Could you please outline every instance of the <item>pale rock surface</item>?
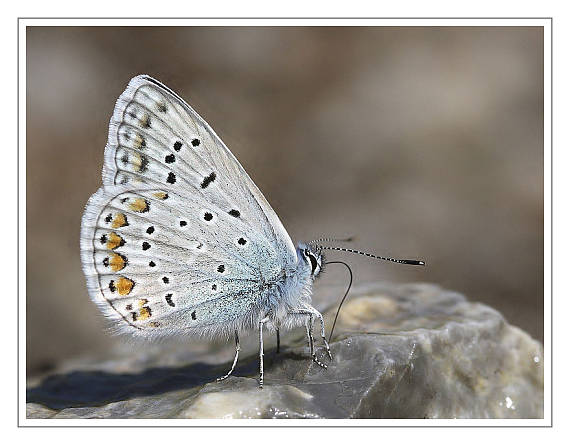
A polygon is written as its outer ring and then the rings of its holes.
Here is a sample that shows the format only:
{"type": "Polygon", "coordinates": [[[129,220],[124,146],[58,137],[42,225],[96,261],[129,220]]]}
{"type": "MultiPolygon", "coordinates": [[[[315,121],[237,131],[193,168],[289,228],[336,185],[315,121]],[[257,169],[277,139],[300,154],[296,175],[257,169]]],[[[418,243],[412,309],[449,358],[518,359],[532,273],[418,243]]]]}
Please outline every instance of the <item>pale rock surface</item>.
{"type": "MultiPolygon", "coordinates": [[[[399,285],[387,284],[369,284],[355,289],[343,307],[331,346],[333,358],[331,363],[319,347],[319,356],[329,367],[325,370],[310,361],[302,328],[282,337],[282,352],[275,355],[275,348],[267,345],[265,359],[265,388],[259,389],[254,334],[246,341],[234,376],[220,383],[215,382],[216,377],[225,374],[233,358],[231,349],[204,344],[191,349],[186,345],[159,345],[133,344],[116,350],[113,358],[84,357],[64,363],[54,373],[28,380],[27,418],[543,418],[543,349],[541,344],[519,329],[508,324],[498,312],[485,305],[469,302],[462,295],[428,284],[399,285]]],[[[334,313],[333,309],[325,314],[326,325],[330,330],[334,313]]]]}

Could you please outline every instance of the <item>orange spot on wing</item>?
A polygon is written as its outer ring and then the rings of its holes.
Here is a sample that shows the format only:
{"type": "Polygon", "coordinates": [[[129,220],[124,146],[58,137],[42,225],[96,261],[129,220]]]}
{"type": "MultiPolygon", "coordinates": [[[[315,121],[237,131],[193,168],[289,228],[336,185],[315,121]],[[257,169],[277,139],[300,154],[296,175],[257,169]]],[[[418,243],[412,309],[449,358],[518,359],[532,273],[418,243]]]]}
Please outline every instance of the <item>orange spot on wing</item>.
{"type": "Polygon", "coordinates": [[[159,199],[164,200],[168,197],[167,193],[163,192],[157,192],[152,195],[159,199]]]}
{"type": "Polygon", "coordinates": [[[140,121],[140,125],[144,128],[149,128],[150,126],[150,116],[147,114],[145,114],[140,121]]]}
{"type": "Polygon", "coordinates": [[[129,205],[129,206],[133,211],[141,213],[147,212],[149,209],[149,205],[148,201],[143,198],[135,198],[129,205]]]}
{"type": "Polygon", "coordinates": [[[115,217],[112,222],[112,227],[114,228],[118,228],[128,225],[126,217],[123,213],[117,213],[115,217]]]}
{"type": "Polygon", "coordinates": [[[136,149],[140,149],[145,146],[145,142],[142,136],[138,134],[135,136],[134,143],[133,142],[135,150],[136,149]]]}
{"type": "Polygon", "coordinates": [[[139,309],[139,312],[138,319],[143,320],[147,319],[151,317],[151,311],[149,307],[143,307],[139,309]]]}
{"type": "Polygon", "coordinates": [[[135,171],[138,172],[144,172],[148,168],[148,164],[149,162],[147,157],[139,153],[135,153],[134,159],[132,160],[132,164],[135,171]]]}
{"type": "Polygon", "coordinates": [[[138,302],[139,308],[141,308],[146,304],[148,303],[148,299],[142,298],[144,299],[139,299],[138,302]]]}
{"type": "Polygon", "coordinates": [[[122,246],[124,243],[124,239],[115,233],[113,232],[109,234],[107,242],[106,247],[111,250],[115,249],[118,247],[122,246]]]}
{"type": "Polygon", "coordinates": [[[134,286],[135,282],[125,277],[120,277],[117,281],[116,285],[116,289],[117,289],[119,294],[122,295],[128,295],[131,291],[134,286]]]}
{"type": "Polygon", "coordinates": [[[112,270],[116,272],[121,270],[126,266],[127,260],[123,255],[117,254],[115,254],[110,257],[109,264],[112,270]]]}

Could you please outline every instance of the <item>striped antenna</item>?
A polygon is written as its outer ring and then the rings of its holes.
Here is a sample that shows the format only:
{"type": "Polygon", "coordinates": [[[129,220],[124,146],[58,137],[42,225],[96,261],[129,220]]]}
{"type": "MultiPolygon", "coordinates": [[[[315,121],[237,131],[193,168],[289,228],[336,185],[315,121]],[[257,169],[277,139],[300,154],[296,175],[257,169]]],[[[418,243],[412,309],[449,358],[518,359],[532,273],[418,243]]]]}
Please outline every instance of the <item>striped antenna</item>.
{"type": "Polygon", "coordinates": [[[415,265],[425,266],[425,262],[421,260],[400,259],[396,259],[387,257],[379,256],[365,252],[347,248],[326,246],[319,245],[315,246],[321,249],[341,251],[351,253],[357,254],[377,259],[398,263],[402,264],[415,265]]]}
{"type": "MultiPolygon", "coordinates": [[[[340,239],[334,238],[322,238],[313,240],[307,243],[310,245],[314,245],[315,243],[324,242],[350,242],[354,241],[355,237],[353,236],[348,236],[350,237],[340,239]]],[[[322,246],[317,246],[320,247],[322,246]]]]}

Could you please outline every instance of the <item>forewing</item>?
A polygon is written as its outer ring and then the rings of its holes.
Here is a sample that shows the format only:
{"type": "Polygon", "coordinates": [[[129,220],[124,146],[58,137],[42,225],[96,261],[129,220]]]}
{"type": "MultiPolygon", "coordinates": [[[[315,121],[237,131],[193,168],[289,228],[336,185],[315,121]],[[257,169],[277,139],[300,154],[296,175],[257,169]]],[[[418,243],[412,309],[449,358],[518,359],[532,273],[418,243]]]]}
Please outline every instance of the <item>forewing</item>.
{"type": "Polygon", "coordinates": [[[218,213],[228,213],[244,220],[255,237],[269,239],[275,252],[275,260],[287,265],[296,261],[295,249],[290,238],[276,214],[257,187],[236,159],[210,127],[187,103],[171,90],[149,76],[142,75],[133,78],[117,102],[110,125],[103,177],[104,184],[147,184],[172,187],[183,196],[196,196],[218,213]]]}

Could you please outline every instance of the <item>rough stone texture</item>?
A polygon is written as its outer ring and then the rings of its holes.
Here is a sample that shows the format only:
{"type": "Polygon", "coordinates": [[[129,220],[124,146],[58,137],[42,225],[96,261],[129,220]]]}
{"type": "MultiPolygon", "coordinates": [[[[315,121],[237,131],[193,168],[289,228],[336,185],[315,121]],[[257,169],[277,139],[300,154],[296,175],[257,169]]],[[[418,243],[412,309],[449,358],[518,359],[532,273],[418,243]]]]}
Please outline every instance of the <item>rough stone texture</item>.
{"type": "MultiPolygon", "coordinates": [[[[310,361],[302,328],[283,337],[281,353],[275,354],[274,348],[266,347],[264,390],[258,389],[255,335],[248,336],[234,376],[220,383],[215,382],[215,378],[225,373],[231,362],[231,348],[201,344],[190,351],[187,345],[149,345],[136,343],[117,348],[112,358],[85,357],[66,362],[50,375],[30,379],[28,383],[27,418],[386,418],[541,418],[543,414],[543,350],[541,344],[519,329],[508,324],[498,312],[482,304],[468,302],[462,295],[427,284],[402,285],[372,284],[355,289],[341,312],[331,347],[334,358],[326,371],[310,361]]],[[[335,310],[326,312],[325,319],[329,330],[335,310]]],[[[321,360],[330,362],[319,348],[321,360]]]]}

